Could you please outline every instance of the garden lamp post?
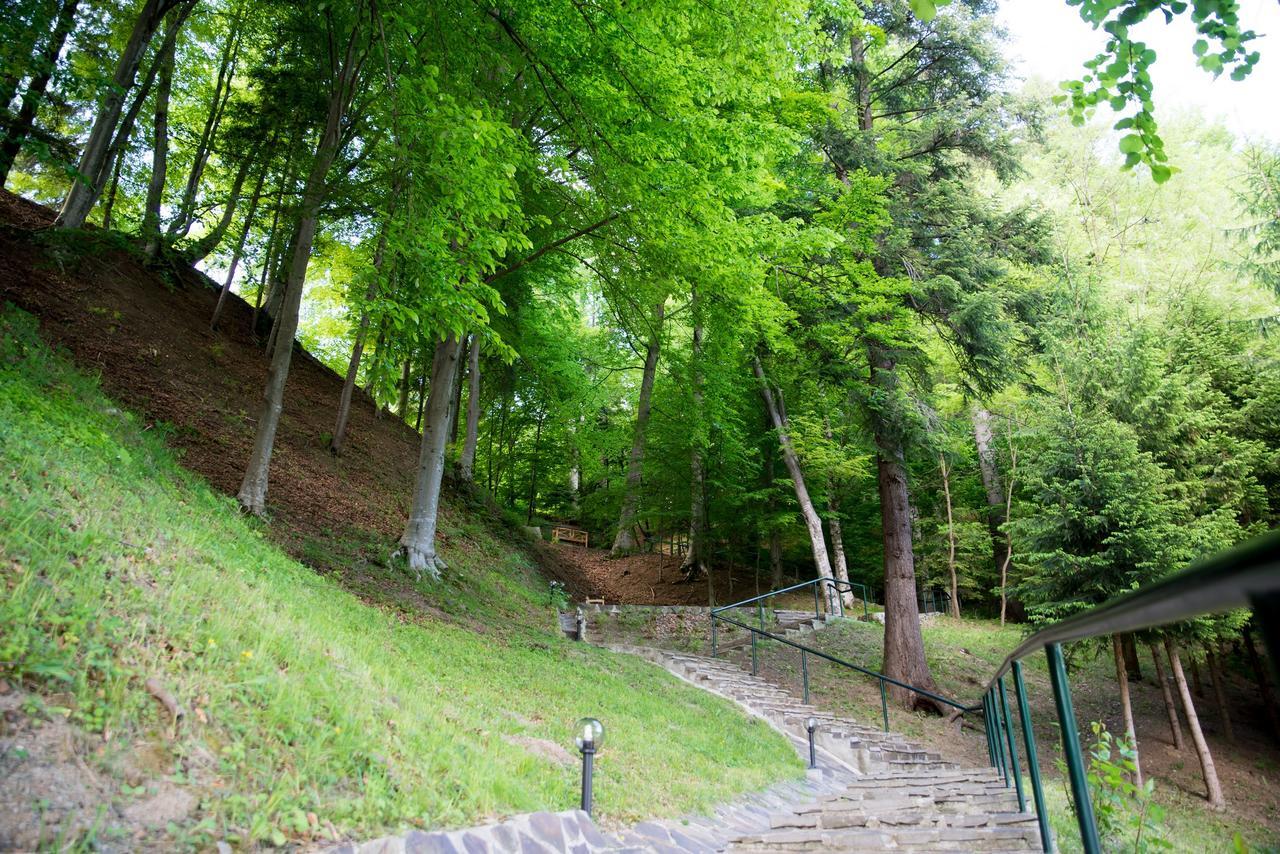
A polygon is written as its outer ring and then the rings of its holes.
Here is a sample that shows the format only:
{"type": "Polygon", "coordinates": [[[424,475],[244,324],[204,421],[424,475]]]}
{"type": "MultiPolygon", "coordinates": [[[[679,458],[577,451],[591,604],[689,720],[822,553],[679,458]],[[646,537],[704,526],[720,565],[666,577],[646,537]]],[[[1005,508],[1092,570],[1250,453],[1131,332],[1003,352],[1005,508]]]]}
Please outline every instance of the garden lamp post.
{"type": "Polygon", "coordinates": [[[815,717],[809,717],[806,721],[806,728],[808,736],[809,760],[809,769],[816,768],[816,758],[815,735],[817,724],[815,717]]]}
{"type": "Polygon", "coordinates": [[[592,718],[582,718],[577,722],[575,740],[583,758],[582,775],[581,809],[590,816],[592,812],[593,802],[593,762],[596,751],[603,745],[604,727],[599,720],[592,718]]]}

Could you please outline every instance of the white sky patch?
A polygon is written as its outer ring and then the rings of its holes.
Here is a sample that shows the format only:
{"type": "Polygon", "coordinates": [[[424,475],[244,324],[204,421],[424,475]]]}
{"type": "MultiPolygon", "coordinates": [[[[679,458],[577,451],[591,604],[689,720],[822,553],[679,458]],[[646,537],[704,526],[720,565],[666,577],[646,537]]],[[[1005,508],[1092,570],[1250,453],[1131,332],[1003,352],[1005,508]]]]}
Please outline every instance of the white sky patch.
{"type": "MultiPolygon", "coordinates": [[[[1190,107],[1222,121],[1234,134],[1247,140],[1280,144],[1280,4],[1274,0],[1240,0],[1242,26],[1260,34],[1251,46],[1262,54],[1260,60],[1247,80],[1235,83],[1226,73],[1216,79],[1196,66],[1191,47],[1198,36],[1188,14],[1176,17],[1168,26],[1161,15],[1154,15],[1132,32],[1134,38],[1144,41],[1157,52],[1158,59],[1152,70],[1157,120],[1190,107]]],[[[1078,9],[1058,0],[1002,0],[997,18],[1010,36],[1006,52],[1021,79],[1043,78],[1053,82],[1081,77],[1083,62],[1093,57],[1105,44],[1107,33],[1094,30],[1079,18],[1078,9]]],[[[1104,105],[1097,113],[1104,121],[1113,113],[1104,105]]]]}

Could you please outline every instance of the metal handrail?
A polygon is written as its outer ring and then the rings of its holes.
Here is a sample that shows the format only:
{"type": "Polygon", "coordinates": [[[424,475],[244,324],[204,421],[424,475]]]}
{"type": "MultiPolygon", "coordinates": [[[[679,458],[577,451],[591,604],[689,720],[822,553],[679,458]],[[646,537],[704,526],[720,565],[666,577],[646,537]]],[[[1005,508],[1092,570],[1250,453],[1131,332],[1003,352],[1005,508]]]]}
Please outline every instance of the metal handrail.
{"type": "Polygon", "coordinates": [[[1012,673],[1036,816],[1045,851],[1055,850],[1046,809],[1021,660],[1039,649],[1045,652],[1082,845],[1086,854],[1099,854],[1101,848],[1071,698],[1062,644],[1094,637],[1137,631],[1243,606],[1254,610],[1273,664],[1280,660],[1280,529],[1193,564],[1190,568],[1118,597],[1031,634],[1004,659],[987,684],[979,704],[968,706],[763,630],[763,607],[757,603],[761,626],[757,628],[723,615],[726,610],[812,585],[816,596],[823,584],[839,585],[834,579],[818,579],[711,610],[712,655],[716,655],[716,623],[721,620],[751,631],[753,675],[758,669],[756,642],[758,635],[801,651],[805,701],[809,698],[807,657],[811,654],[880,680],[884,726],[888,730],[887,682],[965,712],[982,713],[989,759],[1000,770],[1007,788],[1016,783],[1019,808],[1026,806],[1014,728],[1004,677],[1012,673]]]}
{"type": "Polygon", "coordinates": [[[1051,644],[1059,644],[1118,633],[1125,633],[1168,624],[1198,616],[1248,606],[1253,598],[1280,590],[1280,528],[1217,555],[1198,561],[1185,570],[1114,598],[1089,610],[1061,620],[1031,635],[1006,657],[985,687],[988,691],[1010,670],[1012,663],[1051,644]]]}

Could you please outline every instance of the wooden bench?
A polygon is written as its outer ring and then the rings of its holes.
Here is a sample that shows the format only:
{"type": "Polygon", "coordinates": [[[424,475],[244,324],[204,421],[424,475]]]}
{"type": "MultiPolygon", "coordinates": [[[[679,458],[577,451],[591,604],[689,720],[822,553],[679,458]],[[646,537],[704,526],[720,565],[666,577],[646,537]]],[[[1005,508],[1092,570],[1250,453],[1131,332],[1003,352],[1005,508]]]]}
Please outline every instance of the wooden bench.
{"type": "Polygon", "coordinates": [[[552,533],[552,542],[566,542],[576,544],[585,547],[589,547],[589,532],[582,530],[568,527],[558,526],[553,528],[552,533]]]}

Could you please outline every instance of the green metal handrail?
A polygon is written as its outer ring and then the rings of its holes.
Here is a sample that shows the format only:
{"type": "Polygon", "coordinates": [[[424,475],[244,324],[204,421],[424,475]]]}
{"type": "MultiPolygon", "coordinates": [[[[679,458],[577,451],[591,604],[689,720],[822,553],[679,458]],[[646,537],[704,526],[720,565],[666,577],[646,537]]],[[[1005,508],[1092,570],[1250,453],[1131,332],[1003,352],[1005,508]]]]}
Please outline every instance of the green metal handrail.
{"type": "Polygon", "coordinates": [[[999,769],[1007,787],[1015,786],[1020,810],[1027,806],[1004,676],[1012,674],[1032,796],[1044,851],[1054,851],[1021,661],[1033,652],[1045,650],[1082,848],[1088,854],[1101,854],[1101,843],[1092,806],[1061,644],[1089,638],[1136,631],[1240,607],[1251,607],[1258,620],[1273,665],[1280,660],[1280,530],[1276,530],[1194,564],[1187,569],[1033,633],[1008,655],[992,675],[979,702],[971,707],[764,631],[762,604],[757,604],[761,625],[757,628],[724,615],[726,610],[812,585],[815,591],[815,615],[820,585],[839,583],[829,579],[818,579],[711,611],[712,655],[716,655],[716,623],[728,622],[751,631],[753,674],[758,670],[756,643],[758,635],[800,650],[806,703],[809,695],[807,658],[811,654],[880,680],[884,726],[888,729],[886,682],[966,712],[981,712],[990,763],[999,769]]]}

